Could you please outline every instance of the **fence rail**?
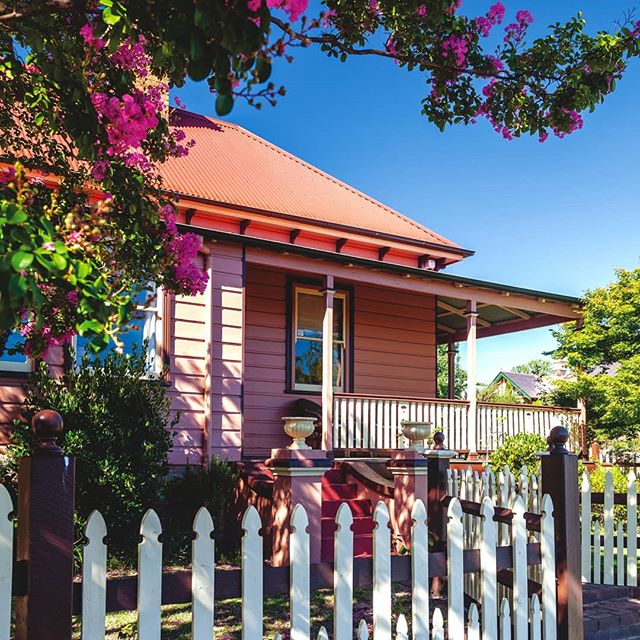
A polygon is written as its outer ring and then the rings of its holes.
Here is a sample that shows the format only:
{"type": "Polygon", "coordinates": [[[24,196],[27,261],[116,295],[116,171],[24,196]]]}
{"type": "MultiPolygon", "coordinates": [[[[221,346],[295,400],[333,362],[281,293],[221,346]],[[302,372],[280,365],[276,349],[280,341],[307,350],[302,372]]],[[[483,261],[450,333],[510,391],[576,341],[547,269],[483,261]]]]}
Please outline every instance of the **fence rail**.
{"type": "MultiPolygon", "coordinates": [[[[469,447],[469,402],[457,400],[383,396],[368,396],[355,394],[337,393],[334,397],[333,424],[334,448],[349,450],[378,450],[399,448],[407,445],[400,433],[402,420],[429,422],[438,430],[446,431],[449,448],[458,451],[467,451],[469,447]]],[[[530,405],[513,405],[479,402],[477,406],[476,426],[478,450],[495,450],[504,436],[513,435],[521,432],[536,433],[546,438],[552,427],[560,425],[571,429],[579,424],[580,409],[568,409],[530,405]]]]}

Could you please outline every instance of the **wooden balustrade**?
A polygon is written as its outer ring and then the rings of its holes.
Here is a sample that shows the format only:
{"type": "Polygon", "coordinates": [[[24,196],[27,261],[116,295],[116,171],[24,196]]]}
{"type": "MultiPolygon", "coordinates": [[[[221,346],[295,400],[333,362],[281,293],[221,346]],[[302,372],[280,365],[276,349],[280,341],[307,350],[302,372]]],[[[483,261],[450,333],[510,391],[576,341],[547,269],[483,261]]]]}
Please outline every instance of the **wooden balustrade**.
{"type": "MultiPolygon", "coordinates": [[[[403,448],[408,445],[401,433],[402,420],[430,422],[436,430],[441,430],[446,433],[448,445],[452,450],[466,452],[469,448],[468,417],[469,403],[461,400],[338,393],[334,397],[333,426],[333,448],[348,451],[366,450],[370,451],[403,448]]],[[[476,439],[479,451],[494,451],[504,437],[522,432],[535,433],[545,437],[554,426],[565,426],[571,430],[579,425],[580,410],[533,405],[505,404],[479,402],[477,406],[476,439]]]]}

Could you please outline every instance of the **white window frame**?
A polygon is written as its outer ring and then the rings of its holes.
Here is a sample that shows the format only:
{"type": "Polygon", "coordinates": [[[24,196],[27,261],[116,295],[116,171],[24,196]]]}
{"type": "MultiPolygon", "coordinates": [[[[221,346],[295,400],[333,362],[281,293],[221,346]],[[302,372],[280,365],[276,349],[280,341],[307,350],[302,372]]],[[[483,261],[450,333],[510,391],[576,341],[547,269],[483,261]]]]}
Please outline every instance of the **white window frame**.
{"type": "Polygon", "coordinates": [[[25,362],[16,362],[4,360],[2,356],[0,356],[0,371],[8,373],[29,373],[33,371],[33,362],[30,357],[26,357],[25,362]]]}
{"type": "MultiPolygon", "coordinates": [[[[155,290],[155,299],[152,305],[142,304],[136,305],[135,313],[140,312],[145,313],[145,321],[143,331],[143,340],[149,340],[149,349],[147,355],[147,361],[150,366],[152,373],[157,374],[163,370],[162,351],[159,344],[163,333],[163,318],[162,307],[164,299],[162,288],[158,286],[155,290]],[[148,327],[149,323],[147,318],[153,318],[154,322],[154,332],[150,333],[148,327]]],[[[77,349],[77,336],[73,336],[72,343],[75,353],[75,367],[79,362],[79,355],[77,349]]],[[[121,347],[115,345],[115,352],[122,353],[121,347]]],[[[108,346],[107,349],[112,349],[114,346],[108,346]]]]}
{"type": "MultiPolygon", "coordinates": [[[[322,385],[299,383],[296,382],[296,346],[298,339],[298,294],[302,293],[314,295],[324,298],[324,294],[321,289],[307,286],[293,284],[292,332],[291,345],[291,387],[293,391],[322,391],[322,385]]],[[[342,340],[336,340],[334,336],[333,344],[341,344],[343,349],[342,358],[342,364],[343,368],[341,385],[334,385],[334,392],[342,392],[345,388],[347,373],[348,342],[350,338],[348,334],[348,292],[338,291],[333,294],[334,299],[340,299],[343,301],[342,334],[342,340]]],[[[301,340],[323,343],[323,338],[300,337],[301,340]]]]}

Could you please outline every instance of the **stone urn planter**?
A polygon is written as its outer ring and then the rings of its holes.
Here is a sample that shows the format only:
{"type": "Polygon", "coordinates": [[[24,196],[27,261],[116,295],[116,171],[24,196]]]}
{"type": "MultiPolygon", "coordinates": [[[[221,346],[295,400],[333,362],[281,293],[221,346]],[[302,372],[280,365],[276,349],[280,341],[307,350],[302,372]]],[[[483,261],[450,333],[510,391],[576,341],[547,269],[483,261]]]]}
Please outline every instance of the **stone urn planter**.
{"type": "Polygon", "coordinates": [[[293,442],[288,448],[296,450],[299,449],[312,449],[306,443],[305,439],[313,434],[315,429],[315,423],[316,419],[312,417],[290,417],[282,417],[284,424],[284,430],[287,435],[292,438],[293,442]]]}
{"type": "Polygon", "coordinates": [[[401,423],[401,431],[403,436],[409,440],[411,448],[421,453],[425,452],[424,442],[429,436],[431,432],[432,424],[433,423],[420,421],[411,421],[403,420],[401,423]]]}

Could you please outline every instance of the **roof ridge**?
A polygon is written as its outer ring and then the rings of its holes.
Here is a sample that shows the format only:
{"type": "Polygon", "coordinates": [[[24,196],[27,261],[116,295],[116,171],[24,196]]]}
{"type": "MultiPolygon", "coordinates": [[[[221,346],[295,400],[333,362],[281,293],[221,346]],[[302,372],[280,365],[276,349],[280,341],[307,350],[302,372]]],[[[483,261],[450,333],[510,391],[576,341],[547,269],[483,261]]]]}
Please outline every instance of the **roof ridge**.
{"type": "Polygon", "coordinates": [[[266,146],[272,150],[285,157],[296,162],[308,170],[319,175],[350,192],[392,214],[413,226],[417,229],[433,236],[445,246],[461,247],[461,246],[438,233],[404,215],[381,202],[373,198],[295,155],[279,147],[254,133],[235,123],[217,119],[211,116],[191,112],[181,109],[175,109],[178,111],[203,118],[218,125],[232,128],[266,146]]]}

